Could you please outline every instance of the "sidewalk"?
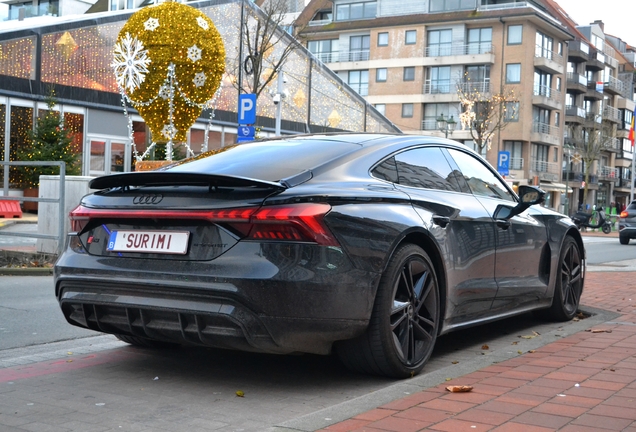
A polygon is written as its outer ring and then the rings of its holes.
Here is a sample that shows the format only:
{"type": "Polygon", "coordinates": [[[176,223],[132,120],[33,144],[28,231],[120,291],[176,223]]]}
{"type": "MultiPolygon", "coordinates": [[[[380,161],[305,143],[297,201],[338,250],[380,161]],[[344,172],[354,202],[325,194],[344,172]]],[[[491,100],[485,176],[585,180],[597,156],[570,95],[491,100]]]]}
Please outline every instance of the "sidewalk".
{"type": "Polygon", "coordinates": [[[356,432],[391,431],[522,431],[526,432],[573,431],[581,432],[626,431],[636,432],[636,282],[636,272],[598,272],[587,272],[585,289],[582,299],[582,306],[600,308],[620,314],[618,318],[513,358],[484,368],[478,371],[450,379],[444,383],[381,406],[325,428],[320,431],[356,432]],[[445,389],[450,385],[473,386],[473,391],[465,393],[451,393],[445,389]]]}

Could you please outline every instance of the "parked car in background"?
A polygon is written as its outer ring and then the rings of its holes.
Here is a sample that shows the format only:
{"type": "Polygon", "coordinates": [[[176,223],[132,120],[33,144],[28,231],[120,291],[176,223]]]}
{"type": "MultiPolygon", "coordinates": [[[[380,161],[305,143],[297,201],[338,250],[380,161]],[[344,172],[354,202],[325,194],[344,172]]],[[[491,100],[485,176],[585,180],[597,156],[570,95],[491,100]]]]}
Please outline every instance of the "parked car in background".
{"type": "Polygon", "coordinates": [[[619,240],[620,244],[625,245],[629,244],[630,239],[636,239],[636,200],[633,201],[620,213],[618,222],[619,236],[619,240]]]}
{"type": "Polygon", "coordinates": [[[584,284],[585,255],[581,235],[568,217],[540,206],[545,192],[533,186],[519,186],[519,196],[480,156],[457,142],[433,137],[372,134],[339,134],[288,137],[239,145],[207,157],[199,157],[161,171],[117,174],[93,179],[89,187],[100,190],[84,197],[70,216],[72,227],[67,247],[54,266],[55,293],[67,321],[74,325],[112,334],[134,345],[191,344],[279,354],[296,353],[336,354],[352,370],[404,379],[423,370],[439,334],[540,309],[555,320],[569,320],[576,314],[584,284]]]}

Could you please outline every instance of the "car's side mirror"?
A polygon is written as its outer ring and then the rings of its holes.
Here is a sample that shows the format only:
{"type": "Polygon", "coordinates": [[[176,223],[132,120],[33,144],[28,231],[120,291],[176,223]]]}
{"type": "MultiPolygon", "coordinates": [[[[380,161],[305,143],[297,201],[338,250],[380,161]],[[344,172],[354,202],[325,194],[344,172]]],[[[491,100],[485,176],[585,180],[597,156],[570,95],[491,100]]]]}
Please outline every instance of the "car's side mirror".
{"type": "Polygon", "coordinates": [[[519,188],[519,202],[515,207],[511,208],[503,205],[499,205],[496,210],[494,216],[495,220],[510,220],[512,217],[521,213],[531,206],[538,204],[543,203],[545,198],[545,191],[535,186],[521,185],[519,188]]]}

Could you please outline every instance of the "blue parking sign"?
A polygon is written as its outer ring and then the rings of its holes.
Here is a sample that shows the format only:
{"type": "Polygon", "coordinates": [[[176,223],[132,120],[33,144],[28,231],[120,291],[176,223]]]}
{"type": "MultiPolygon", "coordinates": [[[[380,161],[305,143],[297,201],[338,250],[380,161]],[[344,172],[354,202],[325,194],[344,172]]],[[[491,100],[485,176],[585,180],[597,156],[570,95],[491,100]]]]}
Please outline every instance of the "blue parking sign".
{"type": "Polygon", "coordinates": [[[499,151],[498,153],[497,166],[497,170],[502,176],[509,175],[510,159],[510,152],[508,151],[499,151]]]}

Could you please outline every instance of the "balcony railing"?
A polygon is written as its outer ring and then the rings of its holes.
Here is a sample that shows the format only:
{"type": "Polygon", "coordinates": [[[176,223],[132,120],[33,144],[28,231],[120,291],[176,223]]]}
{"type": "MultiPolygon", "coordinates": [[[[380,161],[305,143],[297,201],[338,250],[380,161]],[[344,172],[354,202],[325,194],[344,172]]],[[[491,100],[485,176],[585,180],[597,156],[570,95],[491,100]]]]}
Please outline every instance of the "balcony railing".
{"type": "Polygon", "coordinates": [[[608,166],[601,166],[598,172],[599,177],[613,179],[618,179],[619,175],[619,169],[617,168],[612,167],[608,166]]]}
{"type": "Polygon", "coordinates": [[[545,134],[550,135],[557,137],[558,137],[560,129],[560,128],[544,123],[540,122],[534,122],[532,126],[532,132],[545,134]]]}
{"type": "Polygon", "coordinates": [[[370,50],[353,50],[351,51],[335,51],[331,52],[315,53],[314,55],[320,60],[324,63],[349,62],[354,61],[368,61],[370,56],[370,50]]]}
{"type": "Polygon", "coordinates": [[[625,89],[625,85],[623,82],[612,76],[608,76],[604,84],[604,86],[609,88],[620,94],[624,93],[625,89]]]}
{"type": "Polygon", "coordinates": [[[620,122],[620,112],[619,110],[615,108],[610,106],[606,106],[603,110],[603,119],[605,119],[616,122],[620,122]]]}
{"type": "Polygon", "coordinates": [[[555,174],[560,174],[560,168],[558,163],[553,163],[535,159],[531,159],[531,171],[536,172],[543,172],[555,174]]]}
{"type": "Polygon", "coordinates": [[[523,170],[524,168],[524,159],[522,158],[510,158],[509,163],[509,169],[516,170],[523,170]]]}
{"type": "Polygon", "coordinates": [[[535,58],[545,58],[554,61],[562,66],[564,63],[563,56],[553,51],[543,47],[539,45],[536,45],[535,50],[535,58]]]}
{"type": "Polygon", "coordinates": [[[494,46],[489,43],[475,43],[473,44],[460,44],[438,45],[430,46],[425,49],[425,57],[435,57],[450,56],[467,55],[486,54],[494,52],[494,46]]]}
{"type": "Polygon", "coordinates": [[[450,94],[452,88],[450,82],[446,83],[425,83],[423,87],[423,94],[450,94]]]}
{"type": "Polygon", "coordinates": [[[605,143],[605,148],[608,150],[613,151],[617,151],[617,152],[622,150],[621,142],[622,141],[617,138],[609,138],[605,143]]]}
{"type": "Polygon", "coordinates": [[[361,96],[367,96],[368,94],[368,83],[361,83],[357,84],[349,84],[350,87],[354,90],[361,96]]]}
{"type": "Polygon", "coordinates": [[[573,106],[569,105],[567,106],[566,107],[566,116],[578,117],[579,118],[585,119],[586,117],[586,113],[585,109],[577,106],[573,106]]]}
{"type": "Polygon", "coordinates": [[[571,72],[567,72],[567,82],[570,83],[579,84],[584,86],[587,87],[588,81],[588,80],[585,76],[571,72]]]}
{"type": "Polygon", "coordinates": [[[460,90],[465,93],[482,93],[480,94],[490,93],[490,81],[467,81],[457,84],[460,90]]]}
{"type": "Polygon", "coordinates": [[[332,19],[324,19],[322,20],[317,20],[309,21],[308,24],[310,26],[321,26],[329,24],[332,22],[332,19]]]}
{"type": "Polygon", "coordinates": [[[557,102],[560,100],[561,95],[560,91],[549,87],[544,85],[534,85],[534,96],[543,96],[557,102]]]}

